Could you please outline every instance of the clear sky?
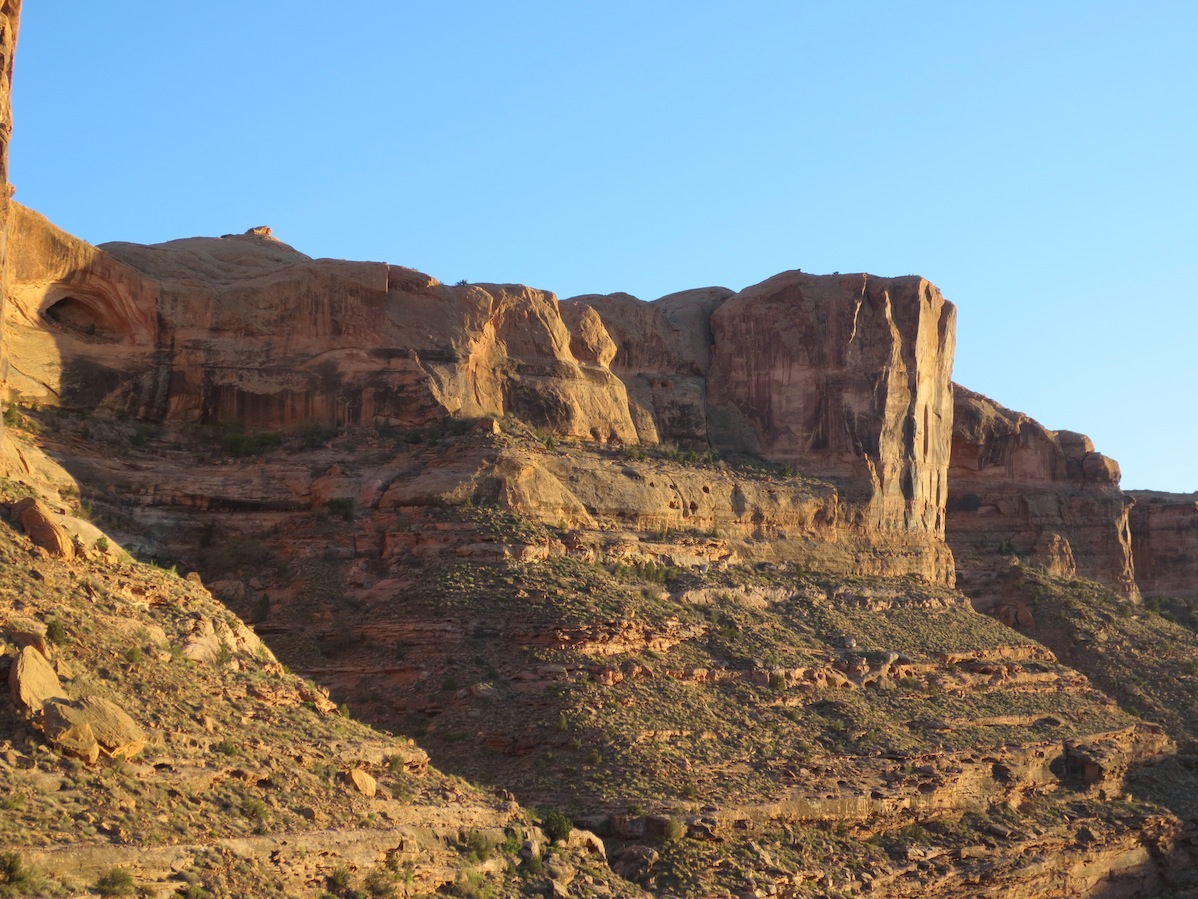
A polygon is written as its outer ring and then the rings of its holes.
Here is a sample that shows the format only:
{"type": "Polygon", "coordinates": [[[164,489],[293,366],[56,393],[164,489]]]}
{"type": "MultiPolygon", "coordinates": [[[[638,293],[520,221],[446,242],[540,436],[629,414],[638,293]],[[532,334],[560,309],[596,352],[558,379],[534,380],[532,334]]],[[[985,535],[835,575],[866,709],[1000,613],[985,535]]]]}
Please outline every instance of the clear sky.
{"type": "Polygon", "coordinates": [[[739,289],[785,269],[924,275],[960,307],[955,379],[1055,428],[1083,431],[1123,465],[1124,487],[1198,491],[1198,302],[1190,272],[1198,252],[1198,3],[1092,0],[757,2],[654,0],[459,2],[256,0],[77,2],[26,0],[17,55],[11,173],[18,199],[85,240],[150,242],[271,225],[276,236],[310,255],[383,260],[423,270],[443,280],[518,281],[568,295],[625,291],[649,300],[680,289],[717,284],[739,289]]]}

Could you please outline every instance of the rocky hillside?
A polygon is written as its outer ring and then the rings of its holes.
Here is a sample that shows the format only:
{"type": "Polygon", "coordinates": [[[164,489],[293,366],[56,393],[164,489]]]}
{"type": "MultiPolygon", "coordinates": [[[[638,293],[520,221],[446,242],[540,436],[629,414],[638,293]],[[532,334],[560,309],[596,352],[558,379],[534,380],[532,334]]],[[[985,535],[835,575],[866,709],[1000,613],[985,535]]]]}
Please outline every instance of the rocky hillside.
{"type": "MultiPolygon", "coordinates": [[[[290,674],[258,637],[201,585],[199,577],[138,563],[84,519],[57,516],[33,496],[32,484],[52,503],[76,494],[74,483],[46,459],[37,472],[16,471],[22,481],[0,480],[0,500],[16,520],[0,524],[0,673],[9,684],[12,700],[0,706],[0,773],[6,788],[0,827],[0,895],[185,895],[189,896],[408,895],[436,890],[471,896],[485,880],[492,895],[514,895],[547,883],[555,865],[595,882],[587,868],[599,863],[597,896],[613,877],[580,841],[550,850],[536,823],[509,797],[438,772],[412,740],[390,736],[358,723],[318,685],[290,674]]],[[[37,458],[17,428],[20,460],[37,458]]]]}

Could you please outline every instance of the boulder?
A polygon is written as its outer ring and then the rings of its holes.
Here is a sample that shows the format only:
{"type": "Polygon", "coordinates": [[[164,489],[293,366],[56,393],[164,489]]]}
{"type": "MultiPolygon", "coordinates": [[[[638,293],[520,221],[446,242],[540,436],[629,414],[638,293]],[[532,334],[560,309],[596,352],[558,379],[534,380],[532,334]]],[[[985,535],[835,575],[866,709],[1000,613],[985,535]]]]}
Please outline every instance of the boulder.
{"type": "Polygon", "coordinates": [[[612,870],[618,875],[628,880],[637,881],[647,876],[659,860],[660,856],[656,850],[648,846],[636,844],[625,847],[611,865],[612,870]]]}
{"type": "Polygon", "coordinates": [[[58,522],[53,512],[42,501],[27,496],[13,504],[11,514],[13,521],[19,523],[34,544],[44,549],[52,555],[69,561],[75,557],[74,544],[69,534],[58,522]]]}
{"type": "Polygon", "coordinates": [[[364,770],[357,768],[353,768],[347,774],[347,781],[362,794],[368,798],[374,797],[378,791],[378,785],[376,779],[364,770]]]}
{"type": "Polygon", "coordinates": [[[53,668],[44,655],[32,646],[25,646],[20,652],[9,672],[9,686],[14,702],[21,708],[31,712],[39,712],[49,700],[65,698],[66,695],[53,668]]]}
{"type": "Polygon", "coordinates": [[[103,753],[111,757],[132,757],[141,751],[145,744],[145,734],[126,712],[109,700],[94,696],[88,696],[75,701],[58,700],[47,702],[40,726],[51,743],[69,737],[78,740],[85,726],[91,730],[98,745],[103,753]]]}

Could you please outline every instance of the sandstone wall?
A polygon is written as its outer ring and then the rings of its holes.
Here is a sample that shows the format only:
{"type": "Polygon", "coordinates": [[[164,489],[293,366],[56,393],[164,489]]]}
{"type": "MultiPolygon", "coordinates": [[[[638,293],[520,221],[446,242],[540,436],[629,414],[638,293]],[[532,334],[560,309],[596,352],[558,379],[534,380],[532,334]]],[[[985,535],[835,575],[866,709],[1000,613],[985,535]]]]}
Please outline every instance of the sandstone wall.
{"type": "Polygon", "coordinates": [[[169,383],[169,361],[159,358],[158,285],[138,271],[51,224],[41,215],[14,202],[10,219],[9,302],[4,324],[10,356],[9,391],[21,401],[91,410],[101,404],[116,411],[153,417],[161,409],[169,383]]]}
{"type": "Polygon", "coordinates": [[[1145,596],[1176,597],[1198,601],[1198,493],[1181,494],[1147,491],[1132,491],[1128,493],[1135,501],[1129,518],[1135,557],[1137,583],[1145,596]]]}
{"type": "Polygon", "coordinates": [[[574,334],[586,333],[589,324],[596,316],[613,343],[611,367],[625,385],[639,440],[644,444],[673,443],[685,448],[706,450],[710,444],[707,403],[707,379],[713,344],[710,321],[713,311],[735,293],[725,288],[714,287],[680,292],[648,303],[626,294],[578,296],[562,304],[562,314],[574,334]]]}
{"type": "Polygon", "coordinates": [[[886,279],[861,274],[817,277],[789,271],[739,293],[716,309],[710,321],[715,345],[708,381],[709,414],[713,441],[719,448],[747,450],[828,477],[853,479],[862,498],[861,523],[873,529],[900,529],[942,536],[952,413],[951,370],[955,339],[955,310],[928,281],[914,277],[886,279]]]}
{"type": "MultiPolygon", "coordinates": [[[[0,4],[0,407],[9,400],[6,384],[9,363],[4,324],[7,307],[8,277],[8,237],[12,190],[8,180],[8,150],[12,127],[11,89],[13,73],[13,64],[19,28],[21,0],[3,0],[0,4]]],[[[0,435],[3,428],[3,422],[0,418],[0,435]]]]}
{"type": "Polygon", "coordinates": [[[1129,517],[1133,500],[1119,489],[1119,464],[1097,452],[1088,437],[1070,431],[1052,432],[1026,415],[1004,408],[983,396],[956,385],[946,535],[968,591],[968,571],[998,568],[1015,556],[1055,574],[1097,580],[1133,596],[1137,594],[1129,517]]]}
{"type": "Polygon", "coordinates": [[[864,532],[899,531],[942,537],[955,311],[932,285],[918,278],[880,279],[863,275],[818,277],[791,271],[737,294],[721,287],[687,291],[647,304],[626,295],[580,298],[560,305],[552,294],[519,285],[443,285],[425,274],[387,264],[309,258],[258,229],[221,238],[190,238],[153,246],[119,243],[93,248],[22,208],[20,245],[9,322],[20,375],[13,382],[23,399],[167,420],[241,423],[250,428],[285,428],[309,423],[418,425],[446,416],[514,415],[547,433],[570,438],[755,452],[817,478],[838,478],[844,528],[864,532]]]}
{"type": "Polygon", "coordinates": [[[24,400],[133,414],[160,420],[238,422],[257,429],[325,422],[351,426],[366,423],[419,424],[446,416],[517,415],[561,436],[600,440],[637,441],[623,385],[602,361],[578,361],[570,351],[571,339],[552,294],[517,285],[446,286],[419,272],[379,263],[314,260],[270,237],[268,228],[222,238],[191,238],[154,246],[112,244],[97,249],[64,233],[36,214],[16,206],[21,229],[10,308],[6,318],[18,371],[12,388],[24,400]]]}

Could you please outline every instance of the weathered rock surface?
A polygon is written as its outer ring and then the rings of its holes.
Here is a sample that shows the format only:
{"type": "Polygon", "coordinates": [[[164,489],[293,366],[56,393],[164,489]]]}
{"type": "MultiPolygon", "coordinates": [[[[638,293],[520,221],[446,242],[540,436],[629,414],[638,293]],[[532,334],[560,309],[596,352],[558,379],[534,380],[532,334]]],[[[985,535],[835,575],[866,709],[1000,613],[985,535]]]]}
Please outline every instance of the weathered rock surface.
{"type": "Polygon", "coordinates": [[[514,285],[446,286],[421,273],[387,264],[312,259],[271,237],[267,228],[221,238],[191,238],[154,246],[114,243],[98,249],[65,234],[34,213],[16,206],[20,239],[13,270],[13,305],[7,325],[23,379],[14,385],[25,399],[84,408],[102,407],[156,419],[243,423],[251,427],[289,427],[309,423],[422,423],[448,415],[517,414],[563,436],[636,442],[622,384],[602,363],[581,363],[570,353],[571,340],[552,294],[514,285]]]}
{"type": "Polygon", "coordinates": [[[951,371],[956,311],[930,283],[918,278],[876,278],[868,275],[814,276],[789,271],[736,294],[717,288],[675,294],[648,305],[626,295],[577,298],[563,305],[567,319],[583,325],[580,308],[596,310],[617,347],[611,366],[625,382],[641,439],[755,454],[796,467],[802,474],[843,479],[841,519],[844,526],[863,532],[905,532],[926,536],[927,546],[941,541],[952,414],[951,371]]]}
{"type": "Polygon", "coordinates": [[[21,526],[34,544],[44,549],[50,554],[69,560],[75,556],[73,540],[46,504],[34,498],[24,498],[12,504],[11,511],[12,519],[21,526]]]}
{"type": "Polygon", "coordinates": [[[1147,491],[1131,491],[1127,494],[1136,501],[1129,516],[1136,569],[1136,579],[1142,593],[1147,597],[1175,597],[1198,601],[1198,493],[1181,494],[1147,491]]]}
{"type": "MultiPolygon", "coordinates": [[[[9,138],[12,132],[12,111],[11,94],[14,58],[18,36],[21,7],[21,0],[3,0],[0,4],[0,403],[8,403],[9,397],[6,382],[9,368],[5,325],[8,301],[9,281],[9,223],[13,205],[11,201],[12,191],[8,181],[9,138]]],[[[5,426],[0,418],[0,437],[5,426]]]]}
{"type": "Polygon", "coordinates": [[[30,712],[39,712],[51,700],[65,697],[65,693],[53,668],[40,651],[31,646],[26,646],[19,653],[9,672],[9,687],[14,702],[21,708],[30,712]]]}
{"type": "Polygon", "coordinates": [[[1137,591],[1129,513],[1134,501],[1120,490],[1118,463],[1096,452],[1088,437],[1068,431],[1052,432],[1021,412],[1014,412],[958,385],[955,389],[952,450],[946,533],[966,589],[970,570],[992,570],[1017,557],[1057,575],[1091,578],[1133,596],[1137,591]]]}
{"type": "Polygon", "coordinates": [[[139,753],[144,748],[146,736],[142,730],[125,711],[111,701],[98,696],[86,696],[75,701],[63,700],[47,702],[40,725],[51,743],[72,738],[77,742],[83,732],[90,731],[101,750],[108,756],[129,758],[139,753]]]}
{"type": "Polygon", "coordinates": [[[867,275],[813,276],[792,272],[778,275],[727,300],[712,315],[711,324],[715,346],[708,382],[708,402],[715,446],[758,452],[769,459],[791,463],[802,470],[856,481],[866,502],[859,516],[869,528],[942,535],[952,412],[951,370],[955,336],[955,310],[928,281],[917,278],[876,278],[867,275]]]}
{"type": "MultiPolygon", "coordinates": [[[[630,410],[640,441],[649,446],[668,441],[689,448],[706,449],[709,445],[706,381],[711,359],[713,343],[710,321],[713,311],[735,293],[727,288],[711,287],[672,294],[649,303],[626,294],[578,296],[562,303],[562,314],[577,342],[588,347],[597,341],[596,315],[613,348],[609,364],[627,388],[630,410]]],[[[593,355],[597,350],[583,349],[593,355]]]]}

